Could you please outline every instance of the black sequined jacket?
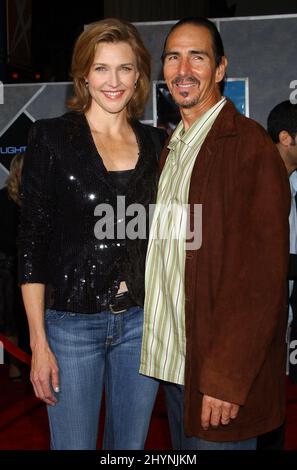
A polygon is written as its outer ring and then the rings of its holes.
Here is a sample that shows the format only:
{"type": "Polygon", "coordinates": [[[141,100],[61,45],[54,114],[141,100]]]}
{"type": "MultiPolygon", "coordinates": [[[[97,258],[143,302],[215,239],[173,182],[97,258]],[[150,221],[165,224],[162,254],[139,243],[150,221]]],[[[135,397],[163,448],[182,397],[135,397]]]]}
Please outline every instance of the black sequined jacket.
{"type": "MultiPolygon", "coordinates": [[[[23,168],[21,197],[22,201],[21,221],[19,237],[19,283],[41,283],[46,285],[46,307],[58,310],[85,313],[95,313],[103,310],[117,291],[120,280],[126,281],[130,294],[137,305],[143,306],[144,294],[144,272],[147,243],[147,238],[121,239],[117,234],[117,217],[115,223],[115,234],[113,238],[97,239],[94,230],[98,218],[94,214],[97,204],[109,204],[116,212],[117,204],[117,194],[111,178],[106,169],[94,143],[85,115],[72,112],[57,118],[37,121],[32,126],[23,168]]],[[[158,154],[166,137],[162,130],[133,121],[132,126],[139,144],[139,158],[128,184],[125,196],[126,207],[134,202],[146,207],[146,233],[148,233],[148,206],[155,201],[157,185],[158,154]]]]}

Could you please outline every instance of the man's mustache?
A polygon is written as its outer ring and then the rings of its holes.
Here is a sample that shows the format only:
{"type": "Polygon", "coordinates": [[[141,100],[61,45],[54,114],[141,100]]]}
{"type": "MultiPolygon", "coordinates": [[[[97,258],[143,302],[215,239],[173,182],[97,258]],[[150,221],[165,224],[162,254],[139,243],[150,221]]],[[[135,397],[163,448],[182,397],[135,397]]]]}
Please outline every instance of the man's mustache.
{"type": "Polygon", "coordinates": [[[192,76],[186,76],[188,77],[181,76],[177,76],[173,81],[172,79],[172,84],[175,85],[181,84],[184,83],[193,83],[198,84],[200,83],[198,79],[192,76]]]}

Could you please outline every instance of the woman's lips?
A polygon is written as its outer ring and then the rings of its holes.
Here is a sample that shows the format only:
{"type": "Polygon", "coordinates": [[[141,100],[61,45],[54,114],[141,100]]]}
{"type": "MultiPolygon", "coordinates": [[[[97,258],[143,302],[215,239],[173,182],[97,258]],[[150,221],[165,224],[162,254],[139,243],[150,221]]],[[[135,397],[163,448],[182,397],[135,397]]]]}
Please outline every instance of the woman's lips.
{"type": "Polygon", "coordinates": [[[118,90],[120,91],[102,91],[102,92],[104,95],[106,97],[113,100],[120,98],[123,95],[124,91],[122,90],[118,90]]]}

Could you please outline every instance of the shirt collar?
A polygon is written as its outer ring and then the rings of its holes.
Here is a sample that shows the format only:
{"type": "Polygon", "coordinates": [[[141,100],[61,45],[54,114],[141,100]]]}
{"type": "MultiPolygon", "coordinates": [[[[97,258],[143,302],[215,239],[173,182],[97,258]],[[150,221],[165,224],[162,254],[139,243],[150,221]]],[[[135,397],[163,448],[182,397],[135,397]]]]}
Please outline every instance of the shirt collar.
{"type": "Polygon", "coordinates": [[[218,102],[194,122],[186,132],[184,132],[184,126],[182,121],[180,121],[172,135],[170,140],[167,146],[169,150],[174,150],[179,141],[194,149],[198,143],[195,137],[211,117],[216,110],[224,105],[226,101],[226,97],[222,97],[218,102]]]}

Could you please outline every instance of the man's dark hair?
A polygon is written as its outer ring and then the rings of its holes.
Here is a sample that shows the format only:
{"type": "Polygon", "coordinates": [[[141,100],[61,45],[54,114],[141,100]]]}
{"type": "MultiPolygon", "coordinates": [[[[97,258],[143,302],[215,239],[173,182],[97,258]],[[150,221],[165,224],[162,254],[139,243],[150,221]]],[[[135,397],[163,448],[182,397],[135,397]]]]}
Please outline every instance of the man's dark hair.
{"type": "Polygon", "coordinates": [[[199,27],[203,27],[207,28],[211,35],[212,39],[212,45],[215,58],[216,66],[220,65],[222,58],[224,55],[224,48],[221,36],[215,24],[211,21],[206,18],[202,17],[189,17],[181,20],[174,25],[170,30],[165,40],[164,47],[162,55],[162,62],[164,58],[164,55],[168,38],[173,31],[179,27],[183,25],[188,24],[194,25],[199,27]]]}
{"type": "Polygon", "coordinates": [[[280,103],[273,108],[269,114],[267,121],[267,130],[272,139],[275,143],[279,143],[279,133],[282,131],[287,131],[292,138],[295,138],[297,131],[297,104],[293,104],[288,100],[287,100],[280,103]]]}

